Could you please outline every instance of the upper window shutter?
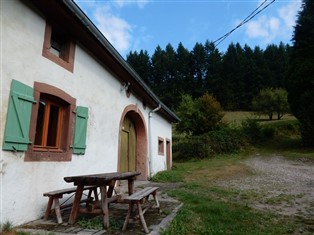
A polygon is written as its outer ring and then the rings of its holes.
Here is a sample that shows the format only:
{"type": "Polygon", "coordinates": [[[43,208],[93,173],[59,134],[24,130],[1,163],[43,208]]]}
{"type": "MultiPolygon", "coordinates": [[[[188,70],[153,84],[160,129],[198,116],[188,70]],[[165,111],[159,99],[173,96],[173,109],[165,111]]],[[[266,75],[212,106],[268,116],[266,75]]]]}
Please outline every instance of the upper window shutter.
{"type": "Polygon", "coordinates": [[[33,88],[15,80],[12,80],[7,115],[4,135],[4,139],[2,148],[3,150],[24,151],[28,150],[28,144],[30,144],[29,133],[32,105],[35,101],[33,95],[33,88]]]}
{"type": "Polygon", "coordinates": [[[88,113],[88,109],[87,107],[83,107],[79,106],[76,108],[74,136],[72,148],[73,148],[73,153],[76,154],[85,154],[86,144],[86,135],[87,127],[88,113]]]}

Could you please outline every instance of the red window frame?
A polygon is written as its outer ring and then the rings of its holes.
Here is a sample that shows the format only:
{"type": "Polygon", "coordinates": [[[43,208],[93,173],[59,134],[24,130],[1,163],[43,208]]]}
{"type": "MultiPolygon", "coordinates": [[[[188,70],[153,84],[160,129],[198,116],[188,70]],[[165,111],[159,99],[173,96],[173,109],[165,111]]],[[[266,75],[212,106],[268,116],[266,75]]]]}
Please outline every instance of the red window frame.
{"type": "Polygon", "coordinates": [[[71,146],[73,138],[74,130],[75,113],[74,112],[76,108],[76,100],[65,92],[53,86],[44,83],[34,82],[34,98],[37,102],[33,105],[31,117],[30,131],[29,135],[31,143],[26,153],[24,161],[71,161],[72,157],[72,150],[71,146]],[[53,147],[42,144],[35,144],[35,140],[37,125],[38,113],[40,100],[44,99],[49,100],[50,104],[58,104],[62,108],[62,113],[60,117],[62,120],[62,129],[60,125],[58,131],[58,136],[57,145],[53,147]]]}
{"type": "Polygon", "coordinates": [[[71,72],[73,72],[74,67],[75,47],[75,41],[70,38],[65,37],[66,33],[62,32],[63,31],[55,26],[53,26],[50,22],[46,22],[46,26],[45,31],[42,55],[43,56],[71,72]],[[57,41],[61,42],[61,44],[57,47],[53,44],[58,44],[57,41]],[[57,50],[59,55],[56,54],[57,50]]]}

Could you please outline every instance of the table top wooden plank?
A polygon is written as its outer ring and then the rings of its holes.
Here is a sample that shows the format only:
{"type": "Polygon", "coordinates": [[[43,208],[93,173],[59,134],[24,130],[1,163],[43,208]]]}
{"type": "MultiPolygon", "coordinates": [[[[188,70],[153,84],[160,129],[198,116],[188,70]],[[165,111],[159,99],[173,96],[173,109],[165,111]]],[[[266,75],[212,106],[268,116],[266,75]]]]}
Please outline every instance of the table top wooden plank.
{"type": "Polygon", "coordinates": [[[113,180],[122,180],[131,179],[141,174],[140,172],[110,172],[108,173],[104,173],[85,175],[81,175],[64,177],[64,180],[69,183],[72,182],[76,185],[80,184],[89,185],[93,185],[104,184],[109,182],[113,180]]]}

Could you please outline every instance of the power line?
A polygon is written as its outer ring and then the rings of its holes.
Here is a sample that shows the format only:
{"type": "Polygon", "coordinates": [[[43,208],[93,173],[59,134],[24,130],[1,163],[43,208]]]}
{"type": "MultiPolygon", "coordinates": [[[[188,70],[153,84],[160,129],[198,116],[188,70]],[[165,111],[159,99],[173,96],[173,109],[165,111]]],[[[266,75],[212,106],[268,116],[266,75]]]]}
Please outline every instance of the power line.
{"type": "Polygon", "coordinates": [[[275,2],[275,0],[273,0],[269,3],[263,7],[263,5],[269,0],[265,0],[252,12],[239,24],[234,28],[224,35],[213,42],[216,47],[223,41],[233,32],[237,29],[251,20],[257,15],[264,10],[269,6],[275,2]]]}
{"type": "Polygon", "coordinates": [[[217,41],[218,43],[215,45],[217,46],[224,40],[233,32],[240,27],[251,20],[252,19],[258,14],[274,2],[276,0],[274,0],[265,6],[260,10],[259,10],[267,1],[268,0],[264,0],[264,2],[263,2],[251,13],[238,25],[233,29],[221,37],[214,41],[214,45],[217,41]]]}

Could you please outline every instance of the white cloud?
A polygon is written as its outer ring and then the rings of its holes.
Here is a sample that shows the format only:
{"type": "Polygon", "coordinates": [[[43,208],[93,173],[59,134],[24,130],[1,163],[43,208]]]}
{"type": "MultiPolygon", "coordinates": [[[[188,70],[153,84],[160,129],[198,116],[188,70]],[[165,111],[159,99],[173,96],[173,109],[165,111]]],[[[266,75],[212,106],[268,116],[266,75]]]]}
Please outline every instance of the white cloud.
{"type": "Polygon", "coordinates": [[[292,2],[287,3],[274,12],[272,14],[268,12],[269,13],[260,16],[256,19],[249,22],[245,25],[245,33],[248,38],[260,40],[261,44],[267,44],[271,43],[276,40],[281,41],[288,39],[292,35],[293,27],[295,23],[297,12],[300,10],[301,2],[292,1],[292,2]]]}
{"type": "Polygon", "coordinates": [[[257,20],[249,22],[246,27],[246,31],[245,32],[248,37],[253,38],[260,38],[265,42],[263,43],[268,43],[272,41],[278,34],[278,32],[280,28],[280,22],[278,18],[272,17],[262,16],[257,19],[257,20]]]}
{"type": "Polygon", "coordinates": [[[283,7],[278,10],[279,17],[284,21],[286,27],[292,28],[295,24],[296,19],[298,11],[300,10],[301,6],[301,2],[291,2],[291,3],[283,7]]]}
{"type": "Polygon", "coordinates": [[[115,4],[119,6],[120,7],[124,7],[128,5],[135,4],[137,4],[139,8],[144,8],[144,7],[148,2],[148,0],[114,0],[115,4]]]}
{"type": "Polygon", "coordinates": [[[123,52],[128,50],[130,46],[130,42],[132,38],[132,26],[127,22],[121,18],[114,16],[111,12],[110,7],[106,6],[101,6],[103,7],[97,7],[97,9],[94,13],[93,16],[93,20],[96,25],[98,28],[108,40],[119,52],[123,52]]]}
{"type": "Polygon", "coordinates": [[[150,36],[147,36],[142,39],[136,36],[136,42],[131,41],[135,40],[132,36],[133,30],[137,27],[132,25],[125,20],[114,13],[117,8],[121,8],[135,5],[140,8],[144,8],[144,6],[150,1],[146,0],[123,0],[101,1],[94,1],[90,0],[86,2],[80,2],[80,0],[75,1],[81,5],[88,14],[90,18],[97,27],[108,40],[117,50],[120,54],[124,54],[126,52],[130,50],[131,44],[135,43],[140,45],[141,41],[148,41],[150,36]]]}

